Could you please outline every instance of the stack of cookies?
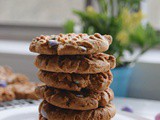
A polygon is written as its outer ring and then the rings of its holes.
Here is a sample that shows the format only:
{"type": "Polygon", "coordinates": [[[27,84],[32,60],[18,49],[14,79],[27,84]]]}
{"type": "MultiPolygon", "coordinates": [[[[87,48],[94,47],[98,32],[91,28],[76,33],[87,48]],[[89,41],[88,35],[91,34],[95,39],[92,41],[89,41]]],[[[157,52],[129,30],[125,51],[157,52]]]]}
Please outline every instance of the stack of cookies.
{"type": "Polygon", "coordinates": [[[44,99],[39,108],[39,120],[110,120],[115,114],[116,110],[114,106],[111,102],[114,97],[113,91],[109,87],[112,81],[113,77],[110,69],[114,68],[116,63],[115,58],[111,55],[101,53],[107,50],[112,42],[112,37],[109,35],[101,35],[97,33],[93,35],[81,34],[77,34],[72,33],[68,34],[61,34],[57,35],[45,36],[36,37],[32,42],[30,46],[30,51],[35,52],[41,54],[36,57],[35,62],[35,66],[39,69],[38,76],[40,80],[46,84],[35,89],[36,93],[40,98],[44,99]]]}

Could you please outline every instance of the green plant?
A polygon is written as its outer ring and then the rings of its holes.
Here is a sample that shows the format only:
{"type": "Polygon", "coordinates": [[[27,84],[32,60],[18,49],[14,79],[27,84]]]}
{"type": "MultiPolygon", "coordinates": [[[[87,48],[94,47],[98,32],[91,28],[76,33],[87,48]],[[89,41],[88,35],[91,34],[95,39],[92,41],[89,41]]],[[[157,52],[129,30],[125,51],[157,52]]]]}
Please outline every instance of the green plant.
{"type": "Polygon", "coordinates": [[[74,32],[74,30],[75,22],[71,20],[68,20],[64,25],[64,31],[65,33],[69,33],[70,31],[70,33],[74,32]]]}
{"type": "MultiPolygon", "coordinates": [[[[113,36],[113,42],[108,51],[105,51],[110,54],[114,54],[117,58],[117,65],[119,66],[126,65],[126,64],[131,62],[135,62],[141,54],[145,53],[148,50],[156,45],[160,42],[158,37],[155,31],[149,24],[145,25],[142,25],[143,14],[142,13],[140,9],[139,11],[139,5],[141,0],[117,0],[117,6],[116,7],[114,2],[113,4],[113,0],[108,0],[108,2],[105,0],[98,0],[99,10],[100,8],[99,12],[95,11],[93,7],[89,6],[87,8],[85,11],[74,10],[73,12],[80,18],[80,22],[82,26],[82,32],[90,34],[96,33],[97,32],[103,34],[109,34],[113,36]],[[141,49],[139,54],[138,54],[136,58],[129,62],[123,59],[122,61],[122,58],[124,58],[124,51],[127,51],[132,54],[134,52],[135,48],[135,47],[139,47],[141,49]]],[[[74,25],[72,23],[72,30],[73,30],[74,25]]],[[[64,28],[68,30],[70,30],[65,26],[64,28]]],[[[66,31],[68,32],[72,32],[74,31],[66,31]]],[[[71,22],[74,23],[74,21],[71,22]]]]}

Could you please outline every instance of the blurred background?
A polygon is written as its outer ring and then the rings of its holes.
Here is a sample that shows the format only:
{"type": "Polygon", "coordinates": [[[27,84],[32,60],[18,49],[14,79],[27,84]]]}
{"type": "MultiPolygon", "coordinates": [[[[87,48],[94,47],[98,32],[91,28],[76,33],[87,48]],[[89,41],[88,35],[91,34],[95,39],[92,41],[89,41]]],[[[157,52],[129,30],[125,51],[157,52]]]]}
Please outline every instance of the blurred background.
{"type": "Polygon", "coordinates": [[[62,33],[74,32],[78,33],[83,32],[90,34],[97,32],[104,34],[111,34],[113,37],[113,43],[110,50],[105,53],[114,54],[117,58],[117,68],[112,71],[115,77],[111,87],[114,89],[116,96],[160,100],[160,51],[160,33],[160,0],[96,0],[28,0],[24,1],[20,0],[0,0],[0,65],[4,65],[11,66],[15,72],[20,72],[25,74],[33,81],[37,81],[36,73],[37,71],[33,64],[33,59],[36,55],[29,52],[28,48],[30,43],[33,38],[42,34],[47,35],[62,33]]]}

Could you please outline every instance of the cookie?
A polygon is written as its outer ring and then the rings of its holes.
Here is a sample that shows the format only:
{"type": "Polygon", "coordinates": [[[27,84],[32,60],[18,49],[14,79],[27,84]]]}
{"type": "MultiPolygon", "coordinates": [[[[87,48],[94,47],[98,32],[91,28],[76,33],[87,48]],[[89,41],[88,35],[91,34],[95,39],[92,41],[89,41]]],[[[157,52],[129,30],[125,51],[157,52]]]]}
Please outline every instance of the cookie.
{"type": "Polygon", "coordinates": [[[53,55],[55,56],[40,55],[36,57],[35,62],[35,66],[40,69],[43,70],[53,72],[73,73],[86,74],[91,74],[95,73],[106,72],[111,69],[115,67],[116,63],[115,61],[115,57],[111,55],[109,55],[102,53],[97,53],[99,54],[95,54],[83,56],[61,56],[53,55]]]}
{"type": "Polygon", "coordinates": [[[84,90],[79,92],[67,91],[53,88],[45,86],[40,86],[35,89],[36,95],[45,100],[51,104],[58,107],[67,109],[80,110],[88,110],[95,109],[101,106],[105,106],[113,99],[114,95],[112,90],[110,89],[109,89],[105,91],[93,92],[94,91],[84,90]]]}
{"type": "MultiPolygon", "coordinates": [[[[35,94],[35,87],[39,85],[40,84],[30,82],[27,76],[23,75],[24,74],[15,73],[12,71],[10,67],[2,66],[0,66],[0,102],[3,101],[1,102],[9,101],[15,99],[38,99],[38,98],[35,94]]],[[[41,83],[40,85],[42,85],[41,83]]]]}
{"type": "Polygon", "coordinates": [[[97,109],[84,111],[72,110],[62,109],[54,106],[50,104],[45,101],[43,101],[39,107],[39,112],[41,115],[43,119],[38,119],[41,120],[109,120],[113,117],[115,116],[116,110],[114,105],[110,103],[107,106],[98,108],[97,109]]]}
{"type": "Polygon", "coordinates": [[[11,68],[4,66],[5,67],[1,66],[0,67],[0,80],[3,81],[4,81],[8,84],[15,84],[19,83],[22,84],[29,83],[29,81],[28,77],[22,74],[17,73],[13,73],[13,70],[12,72],[11,68]]]}
{"type": "Polygon", "coordinates": [[[7,87],[0,87],[0,102],[10,101],[14,99],[15,99],[15,95],[13,91],[12,91],[7,87]]]}
{"type": "Polygon", "coordinates": [[[14,74],[9,77],[8,76],[7,83],[10,84],[25,84],[30,83],[28,77],[22,74],[16,73],[14,73],[14,74]]]}
{"type": "Polygon", "coordinates": [[[38,84],[32,83],[28,84],[22,84],[24,85],[20,84],[15,84],[7,86],[10,87],[10,88],[14,93],[16,97],[16,99],[34,99],[35,100],[40,99],[36,96],[35,92],[35,88],[39,85],[38,84]]]}
{"type": "Polygon", "coordinates": [[[60,89],[68,90],[73,91],[80,91],[85,88],[88,89],[95,91],[99,91],[106,90],[112,82],[113,76],[111,72],[112,71],[103,72],[105,73],[89,74],[79,74],[71,73],[73,74],[65,73],[56,73],[44,71],[40,70],[38,73],[38,78],[48,86],[60,89]]]}
{"type": "Polygon", "coordinates": [[[10,68],[6,66],[0,66],[0,80],[3,81],[7,81],[8,77],[11,77],[9,76],[13,75],[13,73],[11,69],[12,68],[10,68]]]}
{"type": "Polygon", "coordinates": [[[109,46],[112,42],[112,37],[109,35],[102,35],[98,33],[93,34],[95,35],[80,34],[70,33],[68,34],[63,34],[47,36],[41,35],[40,37],[36,37],[32,42],[30,45],[30,48],[29,48],[31,52],[34,52],[42,54],[51,55],[56,55],[54,54],[61,55],[69,55],[92,54],[106,51],[107,49],[108,51],[109,46]]]}

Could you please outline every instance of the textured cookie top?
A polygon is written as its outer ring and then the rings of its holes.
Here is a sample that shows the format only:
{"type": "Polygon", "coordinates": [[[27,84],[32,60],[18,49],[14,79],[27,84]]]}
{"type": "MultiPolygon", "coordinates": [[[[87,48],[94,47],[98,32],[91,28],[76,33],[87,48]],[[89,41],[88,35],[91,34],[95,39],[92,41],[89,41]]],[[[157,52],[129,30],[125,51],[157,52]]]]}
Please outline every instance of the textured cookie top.
{"type": "Polygon", "coordinates": [[[52,55],[55,54],[62,55],[66,55],[91,54],[101,52],[108,50],[109,46],[112,42],[112,37],[109,35],[102,35],[98,33],[96,33],[93,35],[81,34],[83,33],[78,34],[72,33],[68,33],[70,34],[63,34],[47,36],[41,35],[40,37],[36,37],[32,42],[30,45],[30,51],[42,54],[52,55]]]}
{"type": "Polygon", "coordinates": [[[112,90],[110,89],[108,89],[104,91],[100,91],[96,92],[88,90],[83,90],[79,92],[69,91],[61,90],[50,87],[44,86],[38,86],[35,91],[37,96],[40,96],[38,97],[42,98],[51,104],[58,107],[67,109],[80,110],[88,110],[95,109],[99,107],[104,107],[112,100],[113,100],[114,95],[112,90]]]}
{"type": "Polygon", "coordinates": [[[111,69],[115,67],[116,63],[116,60],[114,56],[105,54],[103,53],[96,53],[98,54],[84,55],[86,56],[82,55],[66,56],[61,56],[55,55],[51,56],[45,55],[39,55],[35,60],[35,66],[40,69],[43,70],[53,72],[73,73],[86,74],[95,73],[106,72],[111,69]]]}
{"type": "Polygon", "coordinates": [[[62,109],[51,105],[45,101],[44,101],[40,104],[39,108],[39,112],[41,116],[42,115],[40,120],[109,120],[113,117],[115,116],[116,110],[115,106],[113,104],[109,103],[107,106],[98,108],[93,110],[81,111],[74,110],[62,109]]]}

